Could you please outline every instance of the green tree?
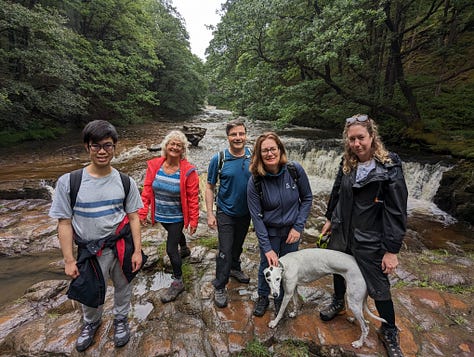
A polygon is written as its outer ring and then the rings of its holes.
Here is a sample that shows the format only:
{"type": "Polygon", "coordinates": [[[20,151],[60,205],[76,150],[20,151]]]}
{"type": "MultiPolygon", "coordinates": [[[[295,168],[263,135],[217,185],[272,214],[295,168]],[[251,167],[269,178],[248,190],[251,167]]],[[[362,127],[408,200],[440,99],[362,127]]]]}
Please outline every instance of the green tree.
{"type": "Polygon", "coordinates": [[[402,0],[384,1],[362,0],[358,1],[336,0],[309,1],[305,0],[229,0],[223,5],[221,21],[215,29],[215,35],[209,49],[208,68],[212,91],[210,99],[225,103],[243,113],[268,113],[267,119],[278,119],[280,123],[295,122],[324,126],[324,122],[330,122],[350,113],[365,111],[379,118],[391,118],[403,127],[421,128],[423,124],[420,103],[418,96],[423,94],[418,88],[431,89],[431,97],[438,86],[452,87],[459,75],[473,70],[470,51],[459,51],[472,23],[472,2],[439,0],[406,1],[402,0]],[[418,61],[426,59],[428,54],[431,64],[445,63],[450,65],[449,74],[444,73],[446,66],[422,67],[418,61]],[[259,83],[257,89],[248,83],[259,83]],[[255,111],[260,102],[262,109],[255,111]]]}
{"type": "Polygon", "coordinates": [[[42,129],[51,125],[52,121],[62,121],[64,117],[81,114],[86,105],[86,100],[75,89],[80,82],[83,71],[72,58],[76,46],[81,43],[81,39],[73,32],[64,27],[65,19],[56,12],[47,10],[38,5],[31,9],[6,1],[0,0],[0,124],[3,131],[22,130],[33,127],[37,129],[42,129]]]}

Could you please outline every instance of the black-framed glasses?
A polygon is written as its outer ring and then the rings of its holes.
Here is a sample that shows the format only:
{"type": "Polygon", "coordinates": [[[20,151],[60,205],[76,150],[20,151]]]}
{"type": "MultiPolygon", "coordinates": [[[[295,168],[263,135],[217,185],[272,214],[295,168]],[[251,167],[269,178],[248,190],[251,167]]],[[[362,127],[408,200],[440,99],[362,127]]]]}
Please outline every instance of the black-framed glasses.
{"type": "Polygon", "coordinates": [[[368,115],[364,114],[359,114],[361,115],[357,115],[347,118],[346,120],[346,124],[352,124],[356,122],[364,122],[368,120],[369,119],[368,115]]]}
{"type": "Polygon", "coordinates": [[[100,144],[94,143],[89,145],[90,150],[94,152],[98,152],[102,149],[106,150],[105,151],[110,153],[111,152],[115,149],[115,144],[111,143],[100,144]]]}
{"type": "Polygon", "coordinates": [[[262,156],[263,154],[264,156],[269,154],[270,153],[275,155],[278,152],[279,148],[277,147],[273,147],[266,149],[262,149],[261,152],[262,156]]]}

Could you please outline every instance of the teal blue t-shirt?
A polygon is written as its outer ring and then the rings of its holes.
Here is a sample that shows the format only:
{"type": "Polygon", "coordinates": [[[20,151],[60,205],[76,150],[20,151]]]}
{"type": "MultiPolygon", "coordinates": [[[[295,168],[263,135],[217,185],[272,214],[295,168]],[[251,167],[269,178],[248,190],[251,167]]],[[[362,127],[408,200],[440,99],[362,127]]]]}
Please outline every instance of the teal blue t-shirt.
{"type": "Polygon", "coordinates": [[[208,175],[207,182],[212,185],[216,185],[219,180],[219,186],[216,203],[218,208],[228,215],[235,217],[240,217],[249,214],[247,203],[247,183],[251,175],[249,168],[251,153],[249,149],[245,148],[246,155],[239,157],[233,156],[228,149],[223,150],[225,156],[220,177],[218,181],[218,154],[213,155],[208,168],[208,175]]]}

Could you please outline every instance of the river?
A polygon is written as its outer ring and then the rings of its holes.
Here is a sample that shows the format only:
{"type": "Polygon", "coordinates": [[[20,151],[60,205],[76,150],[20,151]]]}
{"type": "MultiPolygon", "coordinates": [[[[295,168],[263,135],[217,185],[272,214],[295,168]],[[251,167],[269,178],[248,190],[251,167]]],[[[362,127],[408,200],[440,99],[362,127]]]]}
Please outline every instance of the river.
{"type": "MultiPolygon", "coordinates": [[[[444,170],[449,170],[451,164],[445,162],[444,158],[430,157],[430,160],[416,160],[417,155],[405,154],[402,156],[409,193],[408,209],[409,213],[408,229],[409,243],[414,241],[428,248],[455,251],[474,251],[474,233],[472,227],[462,222],[458,222],[448,214],[442,211],[432,202],[444,170]]],[[[129,174],[140,184],[143,180],[146,166],[145,161],[160,153],[148,151],[149,148],[160,143],[165,134],[172,129],[180,129],[183,125],[198,126],[208,129],[206,134],[197,147],[192,146],[189,151],[189,160],[197,166],[199,172],[203,174],[201,179],[203,183],[209,161],[213,154],[226,147],[225,124],[232,116],[230,112],[208,109],[205,113],[185,121],[171,120],[157,123],[136,125],[128,128],[119,128],[119,141],[116,157],[112,163],[115,167],[129,174]]],[[[29,179],[41,181],[47,186],[52,186],[59,175],[84,165],[88,160],[78,132],[70,133],[60,139],[47,142],[28,143],[1,149],[0,162],[1,167],[0,182],[29,179]]],[[[291,127],[279,132],[288,150],[289,158],[301,163],[309,175],[315,199],[313,213],[323,222],[322,214],[325,210],[326,202],[339,164],[342,144],[338,134],[311,128],[291,127]]],[[[63,274],[58,274],[58,264],[51,264],[60,260],[60,253],[57,248],[57,244],[51,244],[51,250],[44,246],[40,255],[26,255],[17,252],[14,257],[0,256],[0,282],[3,291],[9,292],[0,297],[0,305],[22,295],[27,287],[36,282],[47,279],[63,278],[63,274]]],[[[269,122],[247,122],[250,146],[260,133],[271,128],[269,122]]],[[[47,218],[47,206],[35,213],[42,219],[32,220],[30,232],[41,226],[47,218]]],[[[0,240],[12,239],[22,232],[13,232],[1,226],[0,240]]],[[[1,222],[7,222],[12,219],[8,210],[0,210],[1,222]]],[[[310,231],[316,231],[321,227],[309,227],[310,231]]]]}

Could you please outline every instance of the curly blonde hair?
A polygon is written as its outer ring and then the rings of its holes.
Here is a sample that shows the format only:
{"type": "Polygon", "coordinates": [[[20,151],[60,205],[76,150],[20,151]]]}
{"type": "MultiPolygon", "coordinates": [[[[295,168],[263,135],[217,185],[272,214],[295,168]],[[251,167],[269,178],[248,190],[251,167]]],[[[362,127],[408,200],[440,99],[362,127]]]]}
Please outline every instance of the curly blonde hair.
{"type": "Polygon", "coordinates": [[[187,138],[183,132],[178,130],[172,130],[174,131],[169,132],[164,138],[161,144],[161,156],[166,157],[166,146],[167,146],[169,142],[173,140],[178,141],[182,144],[183,148],[181,156],[181,160],[187,157],[188,151],[189,142],[188,142],[187,138]]]}
{"type": "Polygon", "coordinates": [[[288,162],[288,160],[285,147],[279,137],[275,132],[265,132],[259,136],[256,140],[252,154],[249,169],[253,176],[265,176],[267,172],[264,165],[262,157],[261,150],[262,142],[268,139],[274,140],[278,147],[280,152],[280,159],[279,163],[280,167],[288,162]]]}
{"type": "MultiPolygon", "coordinates": [[[[371,148],[373,157],[378,161],[382,163],[387,163],[391,162],[388,151],[386,149],[378,133],[378,128],[375,122],[372,118],[368,117],[367,121],[360,121],[356,120],[350,123],[346,122],[343,133],[344,146],[343,163],[343,173],[348,175],[351,170],[356,169],[359,161],[357,156],[352,151],[349,144],[348,133],[349,128],[354,125],[359,125],[366,128],[370,136],[373,139],[371,148]]],[[[363,115],[357,114],[352,117],[356,118],[363,115]]]]}

